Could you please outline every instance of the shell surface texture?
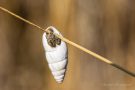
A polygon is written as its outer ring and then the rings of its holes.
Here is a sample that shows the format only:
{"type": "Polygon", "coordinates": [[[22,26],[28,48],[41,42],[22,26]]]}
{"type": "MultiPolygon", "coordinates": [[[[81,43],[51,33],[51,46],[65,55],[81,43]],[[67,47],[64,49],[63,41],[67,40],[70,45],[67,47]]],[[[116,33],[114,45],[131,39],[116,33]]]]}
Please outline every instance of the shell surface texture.
{"type": "Polygon", "coordinates": [[[65,42],[58,38],[53,34],[56,34],[62,36],[60,32],[55,28],[52,26],[48,27],[47,30],[49,30],[49,33],[44,32],[46,33],[44,33],[42,38],[43,42],[43,46],[45,50],[45,54],[48,64],[53,76],[54,76],[54,78],[58,83],[62,83],[64,79],[67,65],[68,61],[68,51],[67,46],[65,42]]]}

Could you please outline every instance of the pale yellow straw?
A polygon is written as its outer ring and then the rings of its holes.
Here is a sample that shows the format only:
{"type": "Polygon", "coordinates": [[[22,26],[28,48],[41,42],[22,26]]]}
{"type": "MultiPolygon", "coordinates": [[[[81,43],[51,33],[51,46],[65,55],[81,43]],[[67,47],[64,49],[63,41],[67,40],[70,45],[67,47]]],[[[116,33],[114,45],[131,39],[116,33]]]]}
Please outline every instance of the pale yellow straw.
{"type": "MultiPolygon", "coordinates": [[[[75,43],[69,40],[64,37],[62,37],[56,34],[57,37],[69,44],[87,53],[93,56],[99,60],[103,61],[104,62],[117,68],[121,70],[134,77],[135,77],[135,74],[125,69],[114,63],[100,55],[97,54],[87,49],[82,46],[75,43]]],[[[49,26],[47,29],[45,29],[36,24],[34,24],[34,23],[27,20],[12,12],[0,6],[0,9],[5,12],[23,21],[35,27],[36,27],[41,30],[47,32],[49,32],[48,28],[49,30],[49,26]]]]}

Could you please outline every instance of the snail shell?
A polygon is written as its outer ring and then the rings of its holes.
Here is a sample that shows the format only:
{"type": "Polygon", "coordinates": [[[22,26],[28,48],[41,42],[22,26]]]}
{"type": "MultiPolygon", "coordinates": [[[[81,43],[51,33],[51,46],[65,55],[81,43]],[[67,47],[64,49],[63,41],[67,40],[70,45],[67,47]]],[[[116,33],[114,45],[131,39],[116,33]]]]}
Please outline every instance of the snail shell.
{"type": "MultiPolygon", "coordinates": [[[[67,50],[68,52],[67,47],[67,46],[65,42],[63,41],[58,40],[58,38],[55,39],[55,38],[52,38],[53,40],[54,39],[55,42],[52,42],[55,44],[52,44],[54,46],[51,46],[51,43],[50,45],[49,42],[52,39],[49,37],[48,37],[49,35],[46,33],[44,33],[43,36],[42,41],[43,39],[43,46],[45,50],[45,53],[48,64],[53,76],[54,76],[55,80],[59,83],[63,83],[62,82],[64,79],[65,74],[66,70],[67,62],[68,58],[67,54],[68,56],[67,50]],[[50,39],[50,40],[47,40],[49,39],[50,39]]],[[[59,31],[55,28],[51,26],[46,29],[50,30],[54,31],[52,32],[54,33],[62,36],[59,31]]]]}

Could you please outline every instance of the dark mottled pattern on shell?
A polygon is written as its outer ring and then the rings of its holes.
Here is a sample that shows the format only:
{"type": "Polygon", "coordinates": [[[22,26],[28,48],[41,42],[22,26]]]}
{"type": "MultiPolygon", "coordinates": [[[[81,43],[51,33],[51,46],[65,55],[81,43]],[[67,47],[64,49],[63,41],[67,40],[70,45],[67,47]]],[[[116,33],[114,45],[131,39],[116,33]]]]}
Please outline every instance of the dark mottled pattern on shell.
{"type": "Polygon", "coordinates": [[[56,45],[60,45],[61,43],[61,39],[57,38],[53,33],[53,30],[51,29],[49,29],[50,33],[46,33],[46,36],[48,44],[52,47],[56,47],[56,45]]]}

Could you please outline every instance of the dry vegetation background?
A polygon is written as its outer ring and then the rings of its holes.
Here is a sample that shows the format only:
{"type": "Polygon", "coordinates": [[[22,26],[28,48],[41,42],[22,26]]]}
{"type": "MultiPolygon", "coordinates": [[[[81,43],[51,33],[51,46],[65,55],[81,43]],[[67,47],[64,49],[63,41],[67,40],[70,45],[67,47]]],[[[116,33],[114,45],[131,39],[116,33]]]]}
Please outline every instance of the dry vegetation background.
{"type": "MultiPolygon", "coordinates": [[[[135,78],[128,75],[115,68],[95,59],[89,55],[69,45],[69,59],[68,70],[63,84],[57,84],[53,78],[50,72],[45,59],[44,52],[42,45],[42,40],[41,40],[43,32],[1,11],[0,12],[0,90],[135,90],[135,78]]],[[[62,32],[64,36],[73,41],[95,52],[108,58],[131,71],[135,72],[135,9],[135,0],[0,0],[0,5],[20,15],[25,18],[34,22],[45,28],[50,25],[54,25],[56,27],[62,32]]]]}

